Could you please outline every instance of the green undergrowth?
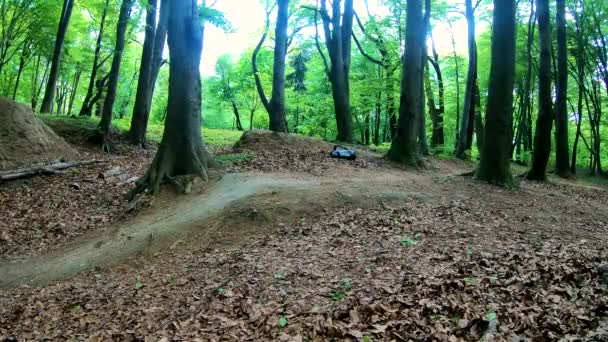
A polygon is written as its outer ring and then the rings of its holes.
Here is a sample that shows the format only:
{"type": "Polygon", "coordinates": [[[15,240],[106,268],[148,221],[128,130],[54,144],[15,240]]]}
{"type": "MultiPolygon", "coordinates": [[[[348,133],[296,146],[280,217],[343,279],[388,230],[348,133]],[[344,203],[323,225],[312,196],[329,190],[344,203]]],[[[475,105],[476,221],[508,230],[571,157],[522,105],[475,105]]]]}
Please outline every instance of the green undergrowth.
{"type": "Polygon", "coordinates": [[[216,157],[216,161],[220,163],[223,166],[231,166],[239,162],[244,162],[252,160],[257,156],[253,153],[241,153],[239,154],[231,154],[221,155],[216,157]]]}
{"type": "MultiPolygon", "coordinates": [[[[71,117],[52,115],[39,115],[40,118],[68,141],[73,142],[70,138],[83,132],[91,131],[96,129],[99,121],[98,117],[71,117]]],[[[202,128],[203,137],[206,143],[211,146],[222,147],[226,147],[233,146],[240,138],[243,133],[235,130],[202,128]]],[[[148,129],[147,138],[154,143],[160,143],[165,125],[150,123],[148,129]]],[[[126,133],[130,126],[130,118],[113,119],[113,127],[117,132],[126,133]]]]}

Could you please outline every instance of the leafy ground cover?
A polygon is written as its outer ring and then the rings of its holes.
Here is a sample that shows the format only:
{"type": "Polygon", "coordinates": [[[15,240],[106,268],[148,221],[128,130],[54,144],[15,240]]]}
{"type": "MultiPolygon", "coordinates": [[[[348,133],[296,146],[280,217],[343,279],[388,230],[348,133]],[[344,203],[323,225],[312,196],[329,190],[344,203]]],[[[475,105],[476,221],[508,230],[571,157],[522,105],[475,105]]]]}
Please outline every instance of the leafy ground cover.
{"type": "MultiPolygon", "coordinates": [[[[368,341],[529,339],[544,340],[570,339],[605,340],[608,336],[608,214],[606,185],[553,180],[546,184],[522,181],[520,190],[503,190],[456,175],[471,169],[469,164],[451,160],[429,159],[427,170],[404,170],[371,157],[355,162],[338,162],[313,151],[282,145],[259,148],[243,146],[236,150],[212,146],[233,172],[242,171],[272,175],[304,175],[321,183],[317,199],[307,199],[304,193],[279,192],[237,203],[203,226],[214,230],[213,236],[196,237],[115,266],[100,266],[63,281],[0,290],[0,336],[22,340],[250,340],[295,341],[351,340],[368,341]],[[382,188],[382,200],[375,202],[357,200],[351,193],[369,193],[382,188]],[[318,207],[319,198],[334,202],[332,206],[318,207]],[[396,198],[392,191],[412,194],[408,199],[396,198]],[[291,197],[291,205],[280,204],[284,195],[291,197]]],[[[127,203],[120,202],[124,189],[97,179],[97,173],[111,165],[119,165],[133,174],[141,173],[154,152],[121,147],[106,160],[108,164],[52,177],[37,178],[0,188],[1,211],[14,200],[23,203],[24,218],[10,217],[0,231],[8,231],[10,241],[0,240],[2,260],[8,263],[66,245],[77,236],[116,224],[127,203]],[[32,230],[29,222],[39,222],[40,228],[32,230]]],[[[96,150],[82,150],[100,158],[96,150]]]]}

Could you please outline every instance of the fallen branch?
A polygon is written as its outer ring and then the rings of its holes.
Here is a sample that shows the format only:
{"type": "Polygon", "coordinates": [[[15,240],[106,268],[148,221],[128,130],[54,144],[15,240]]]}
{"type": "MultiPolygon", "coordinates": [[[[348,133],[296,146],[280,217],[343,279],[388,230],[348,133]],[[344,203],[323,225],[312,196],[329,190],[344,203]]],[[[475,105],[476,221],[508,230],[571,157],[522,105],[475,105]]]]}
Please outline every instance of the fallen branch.
{"type": "Polygon", "coordinates": [[[77,161],[71,162],[59,161],[55,161],[48,164],[37,164],[33,166],[14,170],[0,171],[0,181],[2,182],[31,177],[38,175],[51,175],[60,174],[62,170],[78,166],[100,163],[103,161],[97,160],[91,160],[89,161],[77,161]]]}

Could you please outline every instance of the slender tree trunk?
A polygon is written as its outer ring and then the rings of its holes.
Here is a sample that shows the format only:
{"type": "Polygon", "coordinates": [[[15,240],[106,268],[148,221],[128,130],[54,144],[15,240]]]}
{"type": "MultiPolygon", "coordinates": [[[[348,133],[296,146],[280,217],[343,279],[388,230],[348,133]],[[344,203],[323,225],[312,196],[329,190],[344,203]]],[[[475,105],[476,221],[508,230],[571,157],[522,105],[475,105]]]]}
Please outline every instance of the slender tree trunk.
{"type": "Polygon", "coordinates": [[[243,131],[244,130],[240,119],[240,115],[235,101],[231,99],[231,103],[236,122],[236,126],[239,131],[243,131]]]}
{"type": "Polygon", "coordinates": [[[460,139],[460,79],[460,71],[457,52],[456,51],[456,45],[454,36],[451,24],[450,25],[450,29],[451,40],[453,52],[453,57],[455,61],[455,73],[456,81],[455,79],[456,87],[456,126],[455,133],[456,131],[455,140],[455,150],[457,150],[460,139]]]}
{"type": "Polygon", "coordinates": [[[555,134],[556,146],[556,172],[561,177],[570,177],[569,162],[568,129],[567,98],[568,62],[565,10],[565,0],[556,0],[557,8],[556,20],[557,40],[557,75],[556,90],[557,94],[556,101],[556,130],[555,134]]]}
{"type": "Polygon", "coordinates": [[[387,157],[392,160],[414,166],[421,166],[421,161],[418,151],[418,143],[417,143],[420,106],[420,102],[422,97],[420,84],[423,76],[423,69],[421,56],[424,43],[424,21],[422,13],[422,0],[408,0],[407,5],[406,38],[406,46],[403,66],[401,95],[398,126],[396,138],[393,141],[387,157]]]}
{"type": "Polygon", "coordinates": [[[516,25],[515,0],[494,0],[494,14],[492,34],[492,57],[490,75],[488,101],[486,112],[486,128],[485,133],[489,139],[486,139],[481,152],[481,159],[479,167],[476,173],[476,178],[494,184],[508,186],[513,183],[510,166],[511,155],[513,108],[513,92],[515,72],[516,25]]]}
{"type": "MultiPolygon", "coordinates": [[[[419,102],[419,138],[418,136],[419,143],[419,151],[422,156],[429,156],[429,151],[427,138],[426,123],[425,98],[425,92],[424,77],[420,77],[419,82],[420,91],[419,92],[421,98],[419,102]]],[[[428,49],[426,44],[428,32],[430,28],[431,0],[425,0],[425,9],[423,21],[423,39],[421,55],[421,65],[423,69],[421,75],[422,76],[427,68],[428,49]]]]}
{"type": "Polygon", "coordinates": [[[56,85],[59,74],[63,50],[63,46],[74,4],[74,0],[64,0],[63,4],[62,13],[59,24],[52,61],[51,69],[47,84],[45,93],[41,107],[40,113],[50,113],[55,93],[56,85]]]}
{"type": "Polygon", "coordinates": [[[548,0],[537,0],[538,21],[540,45],[539,74],[539,104],[534,141],[534,147],[532,167],[527,176],[528,179],[542,181],[546,180],[546,170],[551,151],[551,133],[554,115],[553,110],[551,86],[551,46],[552,42],[551,35],[550,13],[548,0]]]}
{"type": "Polygon", "coordinates": [[[477,81],[477,56],[475,20],[475,15],[472,0],[465,0],[465,7],[468,31],[469,64],[467,74],[467,78],[465,92],[465,101],[461,120],[459,138],[456,153],[457,158],[462,159],[466,159],[466,152],[471,146],[471,142],[473,130],[475,110],[475,88],[477,81]]]}
{"type": "MultiPolygon", "coordinates": [[[[207,168],[215,166],[215,162],[207,150],[202,138],[201,129],[201,93],[200,64],[202,49],[202,29],[198,14],[197,0],[171,0],[168,30],[168,37],[170,56],[170,71],[168,112],[163,137],[155,158],[147,174],[139,181],[132,195],[145,191],[154,193],[158,191],[162,182],[169,181],[179,185],[175,177],[179,176],[192,175],[201,177],[204,181],[208,180],[207,168]]],[[[183,184],[178,187],[188,193],[190,187],[189,184],[183,184]]]]}
{"type": "MultiPolygon", "coordinates": [[[[435,42],[431,33],[433,59],[431,63],[434,69],[437,79],[438,93],[439,107],[437,108],[433,99],[432,103],[429,103],[429,111],[431,105],[433,108],[432,116],[433,118],[433,132],[431,140],[431,146],[434,148],[442,147],[445,142],[443,120],[444,122],[445,104],[445,92],[443,76],[439,62],[439,57],[435,46],[435,42]]],[[[433,96],[432,91],[429,91],[427,96],[433,96]]],[[[430,79],[429,81],[429,90],[430,88],[430,79]]]]}
{"type": "Polygon", "coordinates": [[[94,95],[95,87],[95,83],[97,79],[97,75],[99,67],[100,67],[99,62],[106,19],[109,6],[109,0],[106,0],[103,11],[96,43],[94,55],[93,65],[86,94],[80,111],[79,116],[91,116],[94,101],[91,101],[94,95]]]}
{"type": "Polygon", "coordinates": [[[116,42],[111,70],[110,73],[106,96],[104,100],[101,122],[100,121],[99,127],[103,136],[103,144],[102,148],[109,153],[109,136],[111,132],[111,123],[113,115],[113,108],[116,97],[123,52],[126,44],[126,32],[131,11],[134,0],[123,0],[120,10],[117,28],[116,42]]]}
{"type": "Polygon", "coordinates": [[[68,109],[66,113],[71,116],[74,101],[76,96],[82,72],[81,68],[79,67],[78,67],[74,78],[72,90],[70,94],[69,100],[69,104],[68,109]]]}
{"type": "Polygon", "coordinates": [[[140,67],[137,90],[129,134],[131,142],[135,145],[144,146],[148,121],[151,108],[149,99],[151,96],[151,76],[156,28],[157,4],[157,0],[148,0],[146,12],[146,25],[144,42],[140,67]]]}
{"type": "Polygon", "coordinates": [[[474,99],[474,108],[475,112],[474,116],[475,120],[475,128],[476,140],[477,148],[480,155],[483,149],[484,137],[484,128],[483,119],[481,113],[481,100],[479,88],[477,82],[475,86],[474,99]]]}

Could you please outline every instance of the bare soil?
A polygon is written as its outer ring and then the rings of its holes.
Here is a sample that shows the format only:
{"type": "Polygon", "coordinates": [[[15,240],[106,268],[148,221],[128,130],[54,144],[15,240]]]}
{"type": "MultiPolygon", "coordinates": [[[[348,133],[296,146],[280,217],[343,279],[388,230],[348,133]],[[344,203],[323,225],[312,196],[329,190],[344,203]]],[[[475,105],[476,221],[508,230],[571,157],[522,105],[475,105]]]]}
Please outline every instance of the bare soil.
{"type": "Polygon", "coordinates": [[[33,162],[42,162],[61,159],[68,159],[78,155],[76,150],[67,143],[39,119],[34,114],[31,108],[6,98],[0,98],[0,150],[0,170],[10,169],[29,164],[33,162]]]}
{"type": "Polygon", "coordinates": [[[430,159],[426,170],[407,170],[370,156],[359,163],[336,161],[305,147],[290,147],[257,157],[238,166],[248,172],[225,175],[209,184],[199,184],[191,195],[177,197],[167,190],[138,215],[85,234],[39,256],[18,258],[0,264],[1,284],[8,287],[0,291],[0,336],[29,340],[94,340],[203,341],[236,340],[301,341],[348,340],[369,341],[446,340],[546,340],[569,339],[604,340],[608,337],[608,195],[606,188],[553,179],[547,185],[522,181],[520,190],[506,190],[458,176],[472,167],[464,162],[430,159]],[[306,168],[301,160],[315,161],[315,168],[306,168]]]}

